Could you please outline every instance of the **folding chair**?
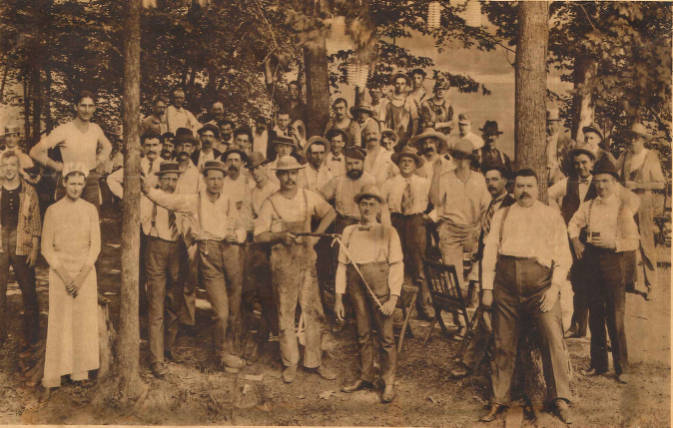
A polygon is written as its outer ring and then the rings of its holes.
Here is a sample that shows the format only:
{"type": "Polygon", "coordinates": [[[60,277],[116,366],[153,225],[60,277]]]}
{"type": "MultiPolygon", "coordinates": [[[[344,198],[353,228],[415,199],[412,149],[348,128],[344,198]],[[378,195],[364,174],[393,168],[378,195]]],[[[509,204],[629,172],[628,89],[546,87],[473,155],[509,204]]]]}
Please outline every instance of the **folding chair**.
{"type": "Polygon", "coordinates": [[[426,259],[424,261],[424,269],[426,278],[427,279],[435,310],[435,318],[423,342],[424,346],[430,337],[435,324],[439,323],[443,333],[449,338],[453,338],[456,332],[449,328],[443,317],[443,313],[447,313],[458,318],[462,317],[465,325],[465,331],[461,345],[457,355],[458,357],[462,356],[473,334],[473,326],[476,319],[477,313],[471,318],[468,313],[467,306],[467,302],[461,291],[457,278],[455,267],[451,265],[447,265],[426,259]]]}

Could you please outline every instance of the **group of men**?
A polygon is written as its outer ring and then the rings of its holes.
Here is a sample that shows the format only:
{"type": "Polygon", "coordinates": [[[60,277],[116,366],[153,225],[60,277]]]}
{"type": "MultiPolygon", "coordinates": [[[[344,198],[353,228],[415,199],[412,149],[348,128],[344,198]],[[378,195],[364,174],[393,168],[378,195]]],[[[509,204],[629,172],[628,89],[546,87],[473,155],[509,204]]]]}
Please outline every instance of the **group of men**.
{"type": "MultiPolygon", "coordinates": [[[[639,232],[633,216],[639,211],[639,197],[618,183],[625,181],[618,162],[592,134],[603,135],[595,124],[584,129],[585,142],[560,151],[554,116],[549,116],[549,176],[539,177],[529,169],[512,170],[511,160],[495,146],[501,132],[496,121],[486,121],[479,137],[471,131],[468,113],[457,114],[458,132],[453,135],[455,113],[445,97],[446,83],[437,82],[432,99],[425,96],[422,69],[396,75],[392,78],[393,93],[384,98],[378,89],[371,89],[372,105],[358,104],[348,117],[347,100],[338,98],[323,136],[304,137],[295,125],[307,111],[295,102],[293,108],[280,107],[272,130],[261,117],[254,128],[236,126],[217,102],[202,122],[184,108],[184,90],[174,89],[172,104],[158,96],[141,126],[143,193],[141,212],[143,284],[147,291],[151,372],[158,377],[166,375],[165,358],[173,358],[179,323],[194,324],[196,285],[206,290],[214,313],[214,341],[218,360],[226,371],[237,372],[246,365],[239,337],[246,330],[245,311],[254,307],[262,312],[261,342],[278,335],[284,382],[294,382],[298,365],[328,380],[337,377],[322,361],[321,338],[327,308],[339,323],[346,315],[345,294],[355,314],[361,369],[358,379],[342,388],[346,393],[374,385],[374,329],[381,344],[382,402],[393,401],[396,359],[392,318],[404,281],[420,290],[419,313],[432,320],[435,316],[432,298],[424,273],[423,258],[430,244],[438,247],[444,263],[455,267],[459,287],[465,294],[471,281],[480,284],[482,305],[493,308],[492,410],[482,420],[493,421],[508,403],[520,334],[530,334],[524,320],[534,320],[543,339],[544,369],[551,401],[563,421],[570,422],[569,362],[563,336],[559,295],[569,271],[575,297],[571,337],[586,334],[587,315],[592,332],[590,376],[608,371],[605,324],[609,331],[617,380],[627,382],[627,362],[624,329],[624,291],[628,281],[625,270],[639,247],[639,232]],[[537,200],[539,179],[555,183],[549,190],[549,206],[537,200]],[[296,307],[300,306],[305,350],[300,357],[297,336],[296,307]],[[325,293],[334,293],[334,307],[324,308],[325,293]]],[[[0,270],[12,263],[23,291],[33,279],[20,273],[35,264],[34,255],[21,246],[7,248],[18,210],[30,210],[16,198],[12,170],[22,170],[21,157],[1,155],[3,171],[0,270]]],[[[45,151],[77,137],[75,130],[59,128],[31,150],[31,157],[47,167],[57,165],[45,151]]],[[[123,198],[123,173],[121,169],[107,176],[107,185],[116,196],[123,198]]],[[[91,126],[83,137],[88,145],[98,142],[109,157],[109,142],[91,126]]],[[[638,123],[631,131],[634,140],[647,134],[638,123]]],[[[456,370],[463,377],[472,365],[464,359],[456,370]]],[[[78,105],[78,120],[89,117],[86,105],[78,105]]],[[[33,324],[34,310],[25,310],[27,325],[33,324]]],[[[0,288],[5,289],[7,275],[0,275],[0,288]]],[[[99,190],[87,177],[87,189],[99,190]]]]}

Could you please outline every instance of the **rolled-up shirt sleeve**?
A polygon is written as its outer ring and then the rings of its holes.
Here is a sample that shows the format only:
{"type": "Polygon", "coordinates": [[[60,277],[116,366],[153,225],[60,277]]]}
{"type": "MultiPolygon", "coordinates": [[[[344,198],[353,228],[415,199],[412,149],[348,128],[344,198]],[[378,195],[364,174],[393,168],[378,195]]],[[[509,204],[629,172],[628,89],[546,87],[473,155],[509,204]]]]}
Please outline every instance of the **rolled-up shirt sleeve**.
{"type": "Polygon", "coordinates": [[[494,215],[491,222],[491,227],[489,232],[484,241],[484,250],[482,262],[482,290],[491,290],[493,289],[498,251],[500,230],[502,223],[502,217],[504,214],[505,210],[498,210],[494,215]]]}

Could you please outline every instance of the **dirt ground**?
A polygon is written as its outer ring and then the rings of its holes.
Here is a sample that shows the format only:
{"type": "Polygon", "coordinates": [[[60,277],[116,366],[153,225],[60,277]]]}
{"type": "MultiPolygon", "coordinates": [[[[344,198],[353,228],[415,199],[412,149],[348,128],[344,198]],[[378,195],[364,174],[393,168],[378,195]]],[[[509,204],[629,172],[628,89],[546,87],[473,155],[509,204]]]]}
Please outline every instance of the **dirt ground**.
{"type": "MultiPolygon", "coordinates": [[[[149,387],[147,397],[133,409],[120,410],[108,397],[113,379],[100,379],[90,388],[67,383],[54,392],[46,402],[39,402],[36,391],[26,387],[17,380],[17,350],[20,325],[21,296],[14,283],[10,286],[9,307],[13,314],[9,341],[0,350],[0,424],[135,424],[208,425],[213,424],[260,425],[473,426],[488,425],[476,422],[487,404],[489,383],[486,369],[482,374],[457,381],[450,378],[449,374],[459,343],[444,337],[436,325],[428,344],[422,346],[422,339],[430,327],[428,322],[413,320],[411,326],[415,337],[407,338],[398,362],[396,385],[397,396],[392,404],[380,404],[378,392],[364,391],[348,394],[340,392],[341,385],[357,376],[358,355],[353,325],[324,339],[325,363],[338,372],[337,381],[326,381],[300,370],[294,383],[286,386],[281,379],[277,342],[268,342],[257,362],[248,366],[238,375],[218,371],[213,362],[208,311],[198,311],[197,330],[179,337],[176,353],[182,362],[168,364],[169,374],[165,380],[157,380],[149,373],[147,341],[141,343],[141,377],[149,387]]],[[[651,301],[646,302],[639,296],[627,295],[627,329],[630,360],[633,364],[633,383],[620,386],[610,377],[587,378],[576,372],[588,365],[589,339],[570,340],[568,344],[575,373],[571,386],[575,395],[573,405],[575,426],[621,426],[662,427],[670,425],[670,268],[659,268],[659,280],[651,301]]],[[[100,288],[112,301],[111,313],[118,318],[119,300],[119,230],[116,221],[106,219],[103,223],[103,263],[105,274],[100,288]]],[[[563,426],[559,420],[536,407],[537,421],[523,421],[521,407],[514,406],[506,418],[488,426],[563,426]]],[[[42,316],[42,327],[46,330],[47,301],[48,293],[45,266],[38,269],[38,287],[42,316]]],[[[662,249],[660,260],[670,260],[670,251],[662,249]]]]}

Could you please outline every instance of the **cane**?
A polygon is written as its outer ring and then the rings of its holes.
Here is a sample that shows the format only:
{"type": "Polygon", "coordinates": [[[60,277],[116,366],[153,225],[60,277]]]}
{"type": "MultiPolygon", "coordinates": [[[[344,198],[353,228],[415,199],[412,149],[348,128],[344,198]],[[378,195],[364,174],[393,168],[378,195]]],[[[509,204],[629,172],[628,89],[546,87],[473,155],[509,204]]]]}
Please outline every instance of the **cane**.
{"type": "Polygon", "coordinates": [[[335,243],[338,243],[355,270],[357,272],[366,288],[375,302],[382,311],[383,306],[378,298],[368,284],[364,276],[360,270],[355,262],[353,262],[352,258],[346,246],[342,242],[339,234],[327,233],[295,233],[296,236],[305,236],[324,237],[328,237],[332,238],[332,242],[330,246],[333,247],[335,243]]]}

